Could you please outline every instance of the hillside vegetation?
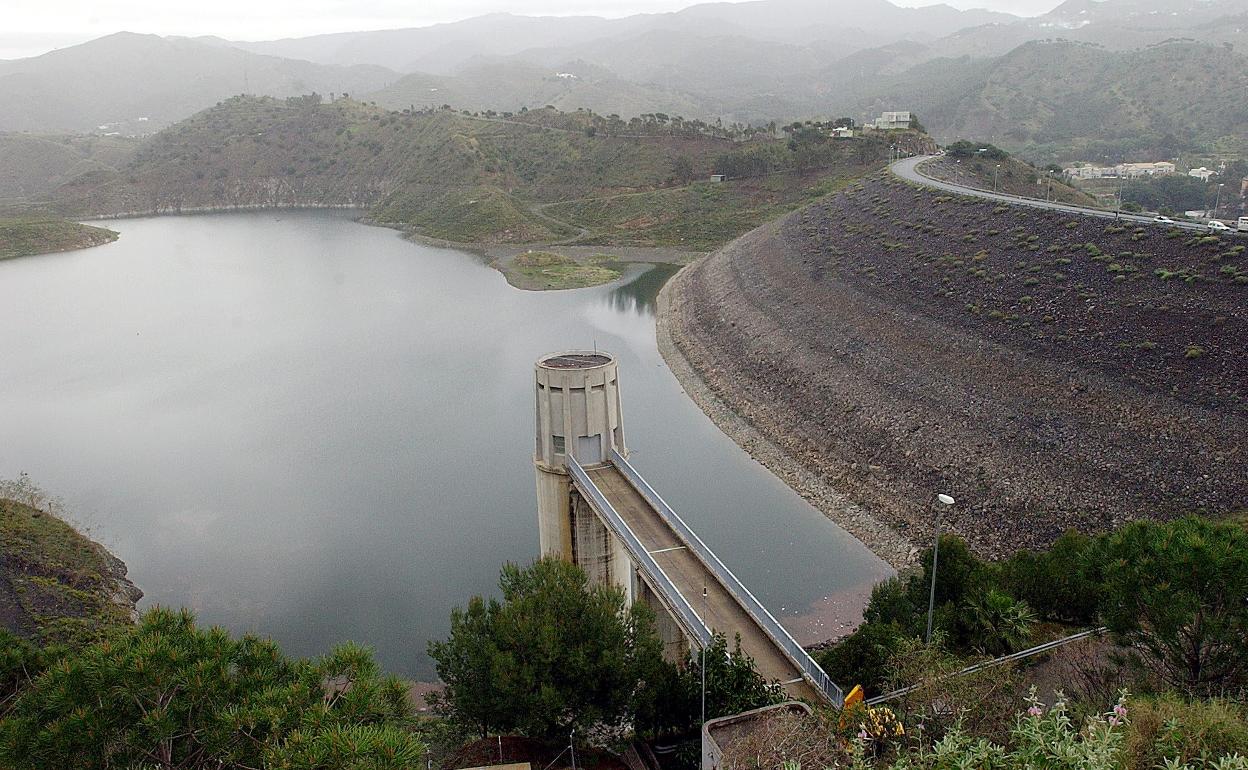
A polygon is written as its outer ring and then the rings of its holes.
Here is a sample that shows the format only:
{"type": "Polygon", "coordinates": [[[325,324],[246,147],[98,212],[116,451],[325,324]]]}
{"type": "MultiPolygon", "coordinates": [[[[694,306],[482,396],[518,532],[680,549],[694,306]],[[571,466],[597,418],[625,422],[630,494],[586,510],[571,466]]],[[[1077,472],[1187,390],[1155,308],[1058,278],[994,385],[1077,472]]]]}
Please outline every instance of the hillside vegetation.
{"type": "Polygon", "coordinates": [[[93,171],[113,170],[128,163],[137,148],[138,141],[119,137],[10,134],[0,134],[0,199],[17,198],[40,200],[45,198],[57,187],[80,175],[93,171]]]}
{"type": "Polygon", "coordinates": [[[67,251],[96,246],[116,240],[118,234],[113,231],[56,218],[44,217],[30,217],[10,218],[0,217],[0,259],[67,251]]]}
{"type": "Polygon", "coordinates": [[[423,235],[460,242],[527,243],[583,237],[592,242],[660,243],[702,247],[723,243],[766,218],[793,207],[835,183],[879,163],[887,150],[884,140],[822,141],[800,146],[777,140],[757,141],[745,147],[702,129],[667,127],[651,122],[623,136],[609,131],[617,124],[590,113],[563,113],[547,108],[505,118],[466,115],[449,110],[391,112],[343,98],[329,104],[312,97],[285,99],[234,97],[148,139],[125,168],[91,172],[59,188],[55,198],[66,211],[99,213],[180,211],[205,207],[353,205],[366,208],[374,221],[410,227],[423,235]],[[760,161],[749,168],[775,176],[726,184],[721,192],[687,184],[744,155],[760,161]],[[628,206],[651,226],[624,226],[599,208],[598,199],[643,192],[628,206]],[[586,205],[548,206],[557,203],[583,200],[586,205]]]}
{"type": "Polygon", "coordinates": [[[1057,201],[1081,206],[1094,207],[1099,205],[1095,198],[1065,182],[1060,171],[1039,169],[989,144],[960,141],[946,148],[946,154],[923,163],[919,171],[928,177],[961,185],[1011,195],[1057,201]]]}
{"type": "Polygon", "coordinates": [[[1248,476],[1237,458],[1248,418],[1242,383],[1248,375],[1248,317],[1241,311],[1248,292],[1247,243],[1156,226],[1133,226],[952,196],[880,176],[750,234],[678,275],[672,287],[672,334],[680,350],[724,400],[833,488],[849,495],[898,532],[925,525],[932,490],[947,490],[960,500],[950,523],[984,554],[1048,544],[1068,527],[1101,532],[1123,521],[1198,511],[1226,514],[1248,508],[1248,476]]]}
{"type": "Polygon", "coordinates": [[[630,82],[603,68],[581,62],[572,62],[558,66],[540,66],[523,62],[482,61],[469,64],[452,75],[411,74],[364,98],[387,108],[416,110],[450,105],[458,109],[512,111],[550,106],[569,112],[584,109],[606,114],[633,116],[655,111],[704,117],[715,113],[706,99],[654,85],[630,82]]]}
{"type": "Polygon", "coordinates": [[[887,104],[905,104],[918,112],[934,135],[943,140],[972,136],[1039,158],[1099,158],[1106,154],[1171,157],[1181,150],[1201,148],[1240,154],[1247,151],[1248,102],[1236,95],[1248,92],[1248,57],[1230,47],[1216,47],[1189,42],[1174,42],[1131,51],[1109,51],[1092,44],[1061,42],[1030,42],[994,59],[959,59],[925,63],[898,75],[872,83],[859,104],[865,109],[887,108],[887,104]]]}

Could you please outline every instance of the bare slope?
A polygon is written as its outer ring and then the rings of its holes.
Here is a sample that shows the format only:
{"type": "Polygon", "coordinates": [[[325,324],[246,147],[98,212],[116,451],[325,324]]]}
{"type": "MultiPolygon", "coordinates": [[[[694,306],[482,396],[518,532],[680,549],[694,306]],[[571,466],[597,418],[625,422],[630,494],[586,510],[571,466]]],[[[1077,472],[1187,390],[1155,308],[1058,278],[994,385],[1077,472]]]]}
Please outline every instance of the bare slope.
{"type": "MultiPolygon", "coordinates": [[[[127,580],[125,565],[100,546],[51,513],[23,502],[0,497],[0,629],[43,642],[80,642],[90,639],[109,627],[130,622],[142,592],[127,580]]],[[[22,487],[5,483],[8,492],[22,487]]]]}
{"type": "Polygon", "coordinates": [[[680,274],[671,288],[670,333],[681,352],[726,403],[788,452],[791,458],[904,534],[924,540],[930,535],[931,499],[940,490],[960,499],[951,523],[984,554],[1049,543],[1067,527],[1102,531],[1130,519],[1203,511],[1216,514],[1248,508],[1248,466],[1241,445],[1248,418],[1243,384],[1248,377],[1248,261],[1238,243],[1203,241],[1159,228],[1118,228],[1111,223],[952,198],[881,176],[749,234],[680,274]]]}

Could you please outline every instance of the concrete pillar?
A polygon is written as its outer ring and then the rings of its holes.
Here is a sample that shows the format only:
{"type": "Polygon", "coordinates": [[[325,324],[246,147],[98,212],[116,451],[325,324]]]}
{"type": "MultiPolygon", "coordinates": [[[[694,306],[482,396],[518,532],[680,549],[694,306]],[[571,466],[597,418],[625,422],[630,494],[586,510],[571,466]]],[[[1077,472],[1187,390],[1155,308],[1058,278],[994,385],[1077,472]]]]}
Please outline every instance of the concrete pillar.
{"type": "Polygon", "coordinates": [[[654,612],[656,632],[663,644],[663,655],[666,660],[674,664],[683,666],[688,660],[690,646],[681,626],[671,615],[655,593],[639,576],[635,576],[635,580],[637,600],[645,602],[654,612]]]}

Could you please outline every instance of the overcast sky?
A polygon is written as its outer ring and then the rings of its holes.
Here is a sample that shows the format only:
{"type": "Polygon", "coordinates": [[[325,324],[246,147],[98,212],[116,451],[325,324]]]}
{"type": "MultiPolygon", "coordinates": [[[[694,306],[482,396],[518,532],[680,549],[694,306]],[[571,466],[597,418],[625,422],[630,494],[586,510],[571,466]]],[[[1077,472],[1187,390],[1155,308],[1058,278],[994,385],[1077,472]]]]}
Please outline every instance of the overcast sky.
{"type": "MultiPolygon", "coordinates": [[[[208,0],[0,0],[0,58],[26,57],[122,30],[167,35],[216,35],[232,39],[258,40],[332,32],[406,27],[458,20],[494,11],[533,15],[595,15],[617,17],[642,12],[672,11],[695,4],[695,0],[208,0]]],[[[1058,0],[948,0],[949,4],[959,8],[982,7],[1028,15],[1045,12],[1058,4],[1058,0]]],[[[900,5],[915,6],[932,4],[930,0],[892,0],[900,5]]]]}

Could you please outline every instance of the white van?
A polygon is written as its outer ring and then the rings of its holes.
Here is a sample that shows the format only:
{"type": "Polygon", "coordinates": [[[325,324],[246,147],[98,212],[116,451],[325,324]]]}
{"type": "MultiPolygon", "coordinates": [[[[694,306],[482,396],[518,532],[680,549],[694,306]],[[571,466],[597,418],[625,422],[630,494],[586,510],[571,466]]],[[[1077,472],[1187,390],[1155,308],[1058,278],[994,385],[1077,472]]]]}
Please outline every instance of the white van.
{"type": "Polygon", "coordinates": [[[1237,229],[1243,233],[1248,233],[1248,217],[1239,217],[1238,222],[1237,229]]]}
{"type": "Polygon", "coordinates": [[[1209,220],[1207,223],[1207,227],[1210,232],[1233,232],[1232,228],[1228,226],[1224,223],[1218,220],[1209,220]]]}

